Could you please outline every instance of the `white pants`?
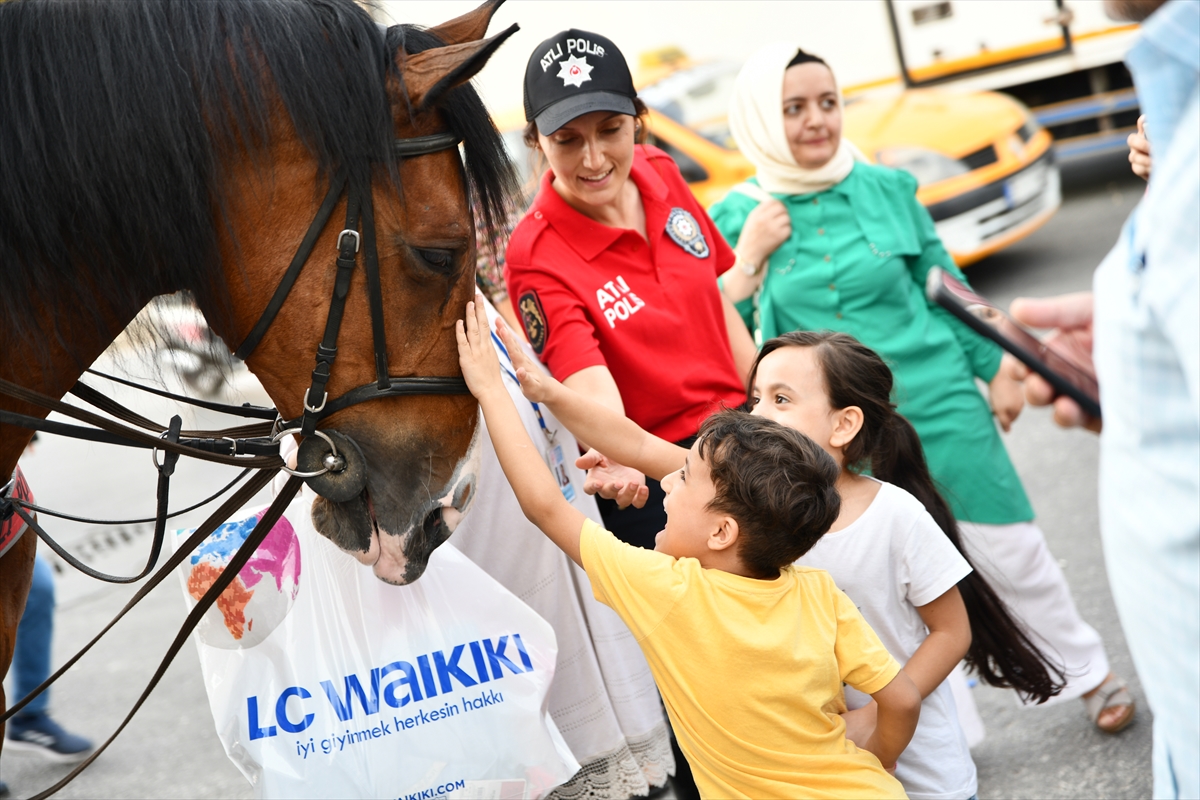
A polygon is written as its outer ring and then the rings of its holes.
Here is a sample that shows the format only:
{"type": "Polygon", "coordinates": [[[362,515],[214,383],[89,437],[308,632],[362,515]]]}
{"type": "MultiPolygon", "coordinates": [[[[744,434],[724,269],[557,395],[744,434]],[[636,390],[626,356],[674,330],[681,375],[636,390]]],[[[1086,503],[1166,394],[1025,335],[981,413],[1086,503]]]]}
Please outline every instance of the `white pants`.
{"type": "MultiPolygon", "coordinates": [[[[960,521],[959,528],[965,546],[972,562],[1014,614],[1026,627],[1036,645],[1053,660],[1066,667],[1067,685],[1049,704],[1077,698],[1100,685],[1109,673],[1109,662],[1100,634],[1080,617],[1072,598],[1066,579],[1049,549],[1042,531],[1033,522],[994,526],[960,521]]],[[[969,714],[974,709],[962,709],[969,714]]]]}

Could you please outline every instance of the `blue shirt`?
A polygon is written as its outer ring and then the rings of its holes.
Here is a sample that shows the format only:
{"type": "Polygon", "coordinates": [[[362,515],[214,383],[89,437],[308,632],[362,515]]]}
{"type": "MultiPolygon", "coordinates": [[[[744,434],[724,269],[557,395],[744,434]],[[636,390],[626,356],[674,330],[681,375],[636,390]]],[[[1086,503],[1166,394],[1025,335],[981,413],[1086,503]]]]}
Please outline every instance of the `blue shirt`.
{"type": "Polygon", "coordinates": [[[1200,797],[1200,641],[1200,1],[1171,0],[1144,23],[1141,38],[1126,57],[1136,85],[1151,145],[1152,169],[1148,191],[1095,276],[1095,355],[1100,384],[1104,428],[1101,438],[1100,500],[1101,524],[1110,582],[1133,658],[1154,714],[1154,797],[1200,797]]]}

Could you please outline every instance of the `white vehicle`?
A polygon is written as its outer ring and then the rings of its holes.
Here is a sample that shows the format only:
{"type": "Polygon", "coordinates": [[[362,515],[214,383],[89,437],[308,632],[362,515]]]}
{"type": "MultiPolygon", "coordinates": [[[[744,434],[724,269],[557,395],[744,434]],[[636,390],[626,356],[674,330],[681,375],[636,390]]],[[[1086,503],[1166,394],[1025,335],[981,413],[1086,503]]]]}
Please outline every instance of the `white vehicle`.
{"type": "Polygon", "coordinates": [[[889,95],[907,89],[933,87],[958,91],[998,90],[1014,97],[1030,108],[1038,122],[1054,135],[1058,162],[1096,153],[1124,149],[1126,136],[1136,128],[1138,102],[1122,58],[1135,39],[1138,25],[1113,22],[1105,14],[1101,0],[990,0],[884,0],[869,14],[865,3],[822,5],[821,32],[853,31],[853,36],[821,38],[821,47],[838,56],[836,66],[848,97],[889,95]]]}

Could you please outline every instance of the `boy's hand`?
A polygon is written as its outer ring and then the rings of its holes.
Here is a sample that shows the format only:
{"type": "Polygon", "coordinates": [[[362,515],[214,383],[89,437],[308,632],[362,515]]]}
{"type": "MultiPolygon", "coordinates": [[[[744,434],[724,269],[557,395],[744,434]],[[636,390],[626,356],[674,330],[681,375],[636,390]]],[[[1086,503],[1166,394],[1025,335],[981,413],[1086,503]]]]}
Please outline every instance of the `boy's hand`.
{"type": "Polygon", "coordinates": [[[507,350],[524,395],[530,401],[536,403],[546,403],[550,402],[552,392],[561,384],[543,372],[526,354],[519,339],[503,319],[497,319],[496,332],[507,350]]]}
{"type": "Polygon", "coordinates": [[[460,366],[465,380],[472,394],[478,399],[495,390],[504,391],[498,358],[489,336],[486,310],[482,303],[467,302],[465,320],[456,321],[456,334],[458,345],[460,366]]]}

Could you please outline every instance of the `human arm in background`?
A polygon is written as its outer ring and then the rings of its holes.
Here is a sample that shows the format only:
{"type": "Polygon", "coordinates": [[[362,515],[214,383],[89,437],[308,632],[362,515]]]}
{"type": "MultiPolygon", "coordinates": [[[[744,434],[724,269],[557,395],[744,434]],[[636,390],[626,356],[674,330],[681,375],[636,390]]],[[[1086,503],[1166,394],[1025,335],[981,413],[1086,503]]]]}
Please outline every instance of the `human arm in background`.
{"type": "Polygon", "coordinates": [[[524,395],[532,402],[545,404],[577,439],[588,441],[623,464],[628,464],[657,480],[683,466],[687,450],[650,434],[624,416],[561,383],[537,369],[519,348],[510,347],[514,335],[505,325],[499,325],[498,334],[512,356],[514,367],[524,395]]]}
{"type": "MultiPolygon", "coordinates": [[[[614,410],[623,413],[623,402],[618,388],[601,352],[594,327],[580,298],[554,274],[528,267],[519,268],[509,261],[510,291],[515,293],[515,316],[520,319],[524,333],[548,368],[566,376],[570,385],[614,410]]],[[[587,472],[583,490],[617,502],[619,507],[644,507],[649,492],[643,475],[608,458],[593,449],[576,461],[576,465],[587,472]]],[[[589,448],[591,444],[581,441],[583,448],[589,448]]]]}
{"type": "MultiPolygon", "coordinates": [[[[621,509],[631,505],[638,508],[643,507],[648,498],[649,491],[643,473],[616,461],[597,449],[587,438],[576,437],[589,450],[577,459],[576,466],[588,472],[583,486],[585,492],[616,501],[621,509]]],[[[573,391],[593,399],[596,403],[624,418],[623,400],[611,372],[607,366],[598,365],[579,370],[566,378],[564,384],[573,391]]],[[[510,348],[509,353],[520,352],[520,347],[510,348]]],[[[514,335],[510,328],[505,327],[509,334],[514,335]]],[[[509,347],[507,339],[504,344],[509,347]]]]}
{"type": "MultiPolygon", "coordinates": [[[[1016,298],[1011,305],[1010,312],[1015,320],[1030,327],[1055,329],[1053,336],[1071,339],[1071,352],[1091,354],[1093,341],[1092,323],[1093,315],[1093,297],[1090,291],[1042,299],[1016,298]]],[[[1025,373],[1024,390],[1026,399],[1033,406],[1054,405],[1054,421],[1062,427],[1081,427],[1099,433],[1102,426],[1101,420],[1089,416],[1069,397],[1057,394],[1051,385],[1038,375],[1020,366],[1025,373]]]]}
{"type": "Polygon", "coordinates": [[[1127,142],[1130,149],[1128,157],[1134,174],[1148,181],[1150,177],[1151,167],[1151,154],[1150,143],[1146,134],[1145,125],[1145,115],[1140,115],[1137,121],[1137,131],[1128,135],[1127,142]]]}
{"type": "MultiPolygon", "coordinates": [[[[544,533],[576,563],[581,566],[580,536],[586,516],[567,501],[531,439],[503,382],[499,361],[490,339],[486,312],[482,304],[467,303],[466,318],[455,323],[460,365],[468,387],[480,404],[497,457],[526,517],[544,533]]],[[[510,352],[521,352],[512,332],[508,331],[510,352]]]]}
{"type": "MultiPolygon", "coordinates": [[[[960,592],[955,586],[931,602],[916,608],[929,631],[928,635],[904,666],[902,671],[910,677],[922,700],[938,687],[967,653],[972,639],[969,620],[960,592]]],[[[842,714],[846,724],[846,736],[861,747],[865,747],[876,727],[878,706],[874,701],[860,708],[842,714]]]]}
{"type": "Polygon", "coordinates": [[[748,214],[737,236],[734,249],[738,259],[737,264],[720,276],[724,293],[733,304],[751,297],[761,285],[766,272],[766,264],[769,258],[791,234],[791,220],[786,208],[779,200],[772,199],[760,203],[748,214]],[[748,274],[742,269],[742,265],[751,265],[757,269],[753,274],[748,274]]]}
{"type": "MultiPolygon", "coordinates": [[[[936,303],[926,300],[931,313],[945,320],[971,363],[974,375],[989,384],[989,403],[1003,430],[1008,431],[1022,410],[1024,401],[1020,379],[1025,370],[1014,357],[1003,352],[999,345],[974,331],[936,303]]],[[[941,267],[965,285],[970,285],[966,277],[957,266],[941,241],[929,212],[917,200],[915,194],[916,182],[912,180],[913,193],[909,199],[909,215],[916,226],[921,252],[914,258],[908,259],[909,270],[921,296],[925,296],[926,279],[930,270],[935,266],[941,267]]]]}

